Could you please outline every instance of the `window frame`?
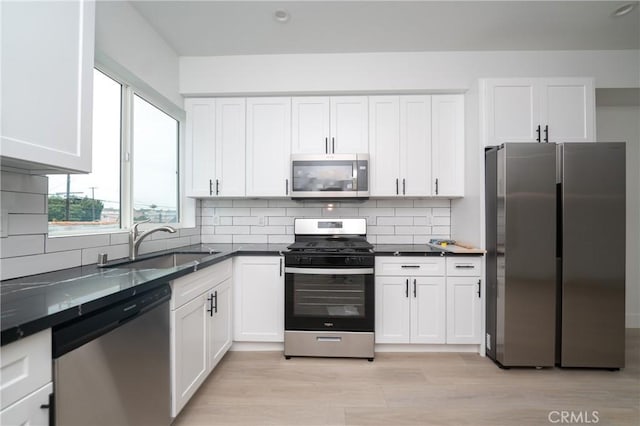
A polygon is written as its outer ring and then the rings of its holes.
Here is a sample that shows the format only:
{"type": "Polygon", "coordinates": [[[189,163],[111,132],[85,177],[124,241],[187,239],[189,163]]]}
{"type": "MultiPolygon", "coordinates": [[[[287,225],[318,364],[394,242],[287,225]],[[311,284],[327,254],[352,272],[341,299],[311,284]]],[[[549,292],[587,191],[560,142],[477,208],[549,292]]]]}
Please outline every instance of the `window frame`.
{"type": "MultiPolygon", "coordinates": [[[[120,136],[120,227],[108,229],[79,229],[48,235],[49,238],[54,238],[85,235],[91,235],[114,234],[128,232],[134,224],[133,219],[133,115],[134,96],[139,97],[175,120],[178,126],[176,147],[178,175],[177,180],[177,211],[179,221],[170,225],[176,228],[184,228],[195,227],[195,200],[190,199],[185,196],[184,173],[184,163],[186,116],[186,112],[145,83],[134,76],[124,69],[118,72],[111,67],[96,60],[94,68],[121,85],[120,136]]],[[[157,223],[144,223],[138,227],[142,230],[155,227],[161,225],[157,223]]]]}

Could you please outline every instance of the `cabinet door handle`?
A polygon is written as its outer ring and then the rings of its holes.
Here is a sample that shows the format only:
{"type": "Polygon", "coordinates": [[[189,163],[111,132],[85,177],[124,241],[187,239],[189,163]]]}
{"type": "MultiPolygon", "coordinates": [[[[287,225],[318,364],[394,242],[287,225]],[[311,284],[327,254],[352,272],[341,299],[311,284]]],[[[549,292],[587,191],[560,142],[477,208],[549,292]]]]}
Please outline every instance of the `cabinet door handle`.
{"type": "Polygon", "coordinates": [[[325,153],[327,154],[329,153],[328,148],[328,139],[329,138],[325,137],[325,153]]]}
{"type": "Polygon", "coordinates": [[[405,178],[403,178],[402,181],[403,195],[407,194],[406,193],[406,185],[405,178]]]}
{"type": "Polygon", "coordinates": [[[213,195],[213,184],[211,179],[209,179],[209,189],[210,195],[213,195]]]}
{"type": "Polygon", "coordinates": [[[332,153],[336,154],[335,153],[335,139],[336,138],[332,137],[332,153]]]}
{"type": "Polygon", "coordinates": [[[439,191],[439,181],[437,177],[435,180],[435,194],[438,195],[439,191]]]}
{"type": "Polygon", "coordinates": [[[409,279],[406,279],[405,286],[405,295],[408,299],[409,295],[409,279]]]}
{"type": "Polygon", "coordinates": [[[283,266],[283,260],[284,259],[280,258],[279,269],[279,275],[282,276],[283,272],[282,268],[283,266]]]}
{"type": "Polygon", "coordinates": [[[474,265],[455,265],[455,268],[458,269],[473,269],[474,267],[474,265]]]}
{"type": "Polygon", "coordinates": [[[396,178],[396,195],[400,194],[399,193],[399,180],[400,179],[396,178]]]}
{"type": "Polygon", "coordinates": [[[550,126],[546,125],[545,126],[545,130],[544,128],[545,136],[545,143],[549,143],[549,136],[548,127],[550,126]]]}
{"type": "Polygon", "coordinates": [[[413,282],[413,295],[415,299],[417,296],[417,279],[414,279],[413,282]]]}
{"type": "Polygon", "coordinates": [[[214,293],[213,297],[215,300],[214,310],[216,314],[218,311],[218,306],[217,293],[217,289],[214,293]]]}
{"type": "Polygon", "coordinates": [[[402,270],[403,269],[407,269],[420,268],[420,265],[401,265],[402,270]]]}
{"type": "Polygon", "coordinates": [[[477,293],[479,299],[481,296],[481,280],[478,280],[477,285],[478,286],[477,293]]]}
{"type": "Polygon", "coordinates": [[[48,397],[48,404],[41,404],[39,408],[44,409],[50,410],[48,412],[48,425],[50,426],[54,426],[55,424],[55,396],[52,392],[48,397]]]}
{"type": "Polygon", "coordinates": [[[286,179],[285,182],[285,195],[289,195],[289,179],[286,179]]]}
{"type": "Polygon", "coordinates": [[[213,296],[211,293],[208,298],[207,296],[207,300],[209,303],[209,307],[207,310],[211,317],[213,316],[214,307],[213,302],[213,296]]]}
{"type": "Polygon", "coordinates": [[[537,134],[537,139],[536,139],[539,144],[541,141],[541,125],[538,125],[536,130],[537,134]]]}
{"type": "Polygon", "coordinates": [[[216,195],[219,195],[219,181],[220,180],[216,179],[216,195]]]}

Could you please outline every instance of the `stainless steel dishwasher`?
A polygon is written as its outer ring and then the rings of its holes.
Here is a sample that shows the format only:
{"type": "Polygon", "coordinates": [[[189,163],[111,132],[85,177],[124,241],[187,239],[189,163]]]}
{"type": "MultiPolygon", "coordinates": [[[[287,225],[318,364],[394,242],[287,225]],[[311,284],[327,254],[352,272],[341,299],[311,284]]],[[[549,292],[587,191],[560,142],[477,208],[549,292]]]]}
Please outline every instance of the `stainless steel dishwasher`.
{"type": "Polygon", "coordinates": [[[106,308],[96,313],[54,329],[53,334],[55,423],[59,426],[82,426],[169,425],[171,421],[170,414],[170,338],[169,305],[171,290],[169,284],[135,296],[126,301],[106,308]]]}

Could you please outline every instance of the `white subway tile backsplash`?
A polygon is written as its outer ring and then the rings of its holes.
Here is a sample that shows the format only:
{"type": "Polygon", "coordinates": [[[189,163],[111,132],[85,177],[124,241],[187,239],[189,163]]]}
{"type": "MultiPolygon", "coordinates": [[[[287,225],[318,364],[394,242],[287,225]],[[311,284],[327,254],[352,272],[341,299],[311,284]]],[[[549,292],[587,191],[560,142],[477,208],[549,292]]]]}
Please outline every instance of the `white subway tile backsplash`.
{"type": "Polygon", "coordinates": [[[371,226],[367,227],[367,235],[394,235],[395,231],[394,226],[371,226]]]}
{"type": "Polygon", "coordinates": [[[0,203],[5,210],[10,214],[46,214],[46,207],[47,203],[45,194],[40,194],[21,192],[11,192],[3,190],[0,196],[0,203]]]}
{"type": "Polygon", "coordinates": [[[232,242],[232,235],[207,234],[203,234],[201,238],[201,243],[206,244],[231,244],[232,242]]]}
{"type": "Polygon", "coordinates": [[[248,207],[252,208],[261,207],[267,207],[268,205],[268,200],[258,199],[251,199],[247,200],[233,200],[233,207],[248,207]]]}
{"type": "Polygon", "coordinates": [[[213,217],[215,213],[215,208],[213,207],[203,207],[200,211],[200,216],[203,217],[213,217]]]}
{"type": "Polygon", "coordinates": [[[268,224],[271,225],[278,225],[293,226],[295,217],[283,216],[281,217],[269,217],[268,220],[268,224]]]}
{"type": "Polygon", "coordinates": [[[216,226],[215,229],[215,233],[218,234],[228,234],[232,235],[239,234],[249,234],[250,232],[250,227],[248,226],[216,226]]]}
{"type": "Polygon", "coordinates": [[[409,235],[376,235],[376,244],[413,244],[413,237],[409,235]]]}
{"type": "Polygon", "coordinates": [[[450,226],[450,217],[448,216],[435,216],[437,217],[433,217],[433,225],[436,226],[450,226]]]}
{"type": "Polygon", "coordinates": [[[391,207],[395,208],[402,207],[414,207],[413,200],[401,199],[387,199],[385,200],[377,200],[377,207],[391,207]]]}
{"type": "Polygon", "coordinates": [[[184,237],[174,238],[166,240],[166,249],[174,249],[176,248],[185,246],[190,244],[190,239],[189,235],[184,237]]]}
{"type": "Polygon", "coordinates": [[[290,244],[294,242],[294,236],[292,235],[268,235],[268,243],[271,244],[290,244]]]}
{"type": "Polygon", "coordinates": [[[46,252],[53,252],[79,249],[91,247],[106,246],[110,244],[110,238],[109,234],[99,234],[97,235],[88,235],[64,237],[57,237],[47,238],[46,243],[46,252]]]}
{"type": "Polygon", "coordinates": [[[201,226],[214,226],[215,224],[214,219],[215,221],[214,216],[203,216],[201,219],[201,226]]]}
{"type": "Polygon", "coordinates": [[[432,232],[434,235],[443,236],[448,236],[450,233],[450,227],[446,226],[433,226],[432,228],[432,232]]]}
{"type": "Polygon", "coordinates": [[[102,253],[106,253],[109,260],[114,260],[129,257],[129,249],[128,244],[121,244],[119,245],[113,245],[98,247],[87,248],[81,250],[81,257],[82,265],[88,265],[97,263],[98,254],[102,253]]]}
{"type": "Polygon", "coordinates": [[[433,208],[432,211],[434,217],[439,216],[445,216],[450,217],[450,208],[433,208]]]}
{"type": "Polygon", "coordinates": [[[414,240],[414,244],[427,244],[432,237],[433,239],[433,236],[431,235],[414,235],[413,240],[414,240]]]}
{"type": "Polygon", "coordinates": [[[384,216],[394,216],[395,212],[394,208],[386,207],[387,208],[364,207],[360,207],[358,210],[358,215],[363,217],[368,216],[373,216],[377,217],[384,216]]]}
{"type": "Polygon", "coordinates": [[[48,179],[44,176],[31,175],[6,172],[3,171],[0,176],[2,191],[18,192],[22,192],[40,194],[46,194],[48,191],[48,179]]]}
{"type": "Polygon", "coordinates": [[[232,241],[234,244],[241,243],[260,244],[264,244],[268,243],[268,239],[267,235],[233,235],[232,241]]]}
{"type": "Polygon", "coordinates": [[[129,238],[129,234],[128,232],[124,232],[122,233],[114,233],[110,234],[110,245],[128,244],[129,238]]]}
{"type": "Polygon", "coordinates": [[[432,209],[428,208],[418,207],[411,207],[407,208],[396,208],[395,211],[395,215],[398,216],[425,216],[430,213],[432,209]]]}
{"type": "Polygon", "coordinates": [[[67,251],[9,258],[0,259],[0,278],[1,280],[19,277],[27,275],[35,274],[74,267],[81,265],[81,250],[67,251]]]}
{"type": "Polygon", "coordinates": [[[414,218],[407,216],[397,217],[393,216],[387,217],[388,216],[377,217],[377,225],[414,225],[414,218]]]}
{"type": "Polygon", "coordinates": [[[258,225],[259,223],[259,217],[255,216],[243,216],[241,217],[236,217],[232,218],[232,224],[235,225],[258,225]]]}
{"type": "Polygon", "coordinates": [[[221,207],[232,207],[233,205],[233,201],[231,200],[208,199],[207,199],[202,200],[202,208],[221,207]]]}
{"type": "Polygon", "coordinates": [[[223,207],[221,208],[215,208],[215,216],[221,216],[219,217],[228,216],[234,217],[237,216],[251,216],[251,208],[229,208],[223,207]]]}
{"type": "Polygon", "coordinates": [[[0,239],[0,257],[5,258],[41,254],[45,251],[45,234],[40,234],[38,235],[30,235],[8,236],[10,237],[0,239]]]}
{"type": "Polygon", "coordinates": [[[304,207],[306,208],[286,208],[286,215],[294,217],[321,217],[322,209],[320,208],[310,208],[304,207]]]}
{"type": "Polygon", "coordinates": [[[189,236],[200,235],[200,229],[196,227],[192,227],[190,228],[183,228],[179,229],[179,231],[180,237],[189,236]]]}
{"type": "Polygon", "coordinates": [[[359,217],[358,208],[349,208],[341,207],[337,208],[333,207],[326,207],[322,209],[322,217],[359,217]]]}
{"type": "Polygon", "coordinates": [[[191,236],[190,239],[190,245],[200,244],[202,243],[202,239],[201,235],[196,235],[198,236],[191,236]]]}
{"type": "Polygon", "coordinates": [[[252,208],[251,211],[251,215],[254,216],[285,216],[286,214],[286,209],[284,208],[252,208]]]}
{"type": "Polygon", "coordinates": [[[285,200],[278,199],[274,200],[268,200],[268,206],[271,207],[283,207],[285,208],[290,207],[297,207],[301,204],[300,203],[295,201],[289,200],[285,200]]]}
{"type": "Polygon", "coordinates": [[[8,235],[44,234],[48,232],[48,218],[46,214],[8,214],[8,235]]]}
{"type": "Polygon", "coordinates": [[[285,234],[286,230],[286,226],[251,226],[251,230],[250,233],[253,234],[261,234],[265,235],[276,234],[285,234]]]}
{"type": "Polygon", "coordinates": [[[395,235],[425,235],[431,233],[431,227],[421,226],[395,226],[395,235]]]}
{"type": "Polygon", "coordinates": [[[445,207],[449,208],[450,206],[450,200],[448,199],[418,199],[414,200],[414,207],[445,207]]]}
{"type": "Polygon", "coordinates": [[[433,219],[431,213],[428,214],[424,216],[417,216],[413,218],[413,224],[419,226],[431,226],[433,221],[433,219]]]}
{"type": "Polygon", "coordinates": [[[138,254],[146,254],[161,250],[167,250],[167,240],[144,240],[139,247],[138,254]]]}

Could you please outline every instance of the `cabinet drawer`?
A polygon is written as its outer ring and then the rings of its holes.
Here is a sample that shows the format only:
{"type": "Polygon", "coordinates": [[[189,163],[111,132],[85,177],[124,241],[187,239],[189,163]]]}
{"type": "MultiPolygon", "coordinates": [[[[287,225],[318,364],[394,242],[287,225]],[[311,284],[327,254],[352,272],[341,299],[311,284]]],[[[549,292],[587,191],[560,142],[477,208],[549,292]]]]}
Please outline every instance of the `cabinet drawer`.
{"type": "Polygon", "coordinates": [[[229,259],[222,262],[205,268],[180,278],[172,282],[172,288],[171,311],[176,309],[198,296],[208,289],[218,284],[231,277],[232,273],[232,260],[229,259]]]}
{"type": "Polygon", "coordinates": [[[445,259],[438,257],[377,257],[375,265],[375,274],[379,276],[445,276],[445,259]]]}
{"type": "Polygon", "coordinates": [[[32,393],[10,406],[4,409],[0,413],[0,424],[5,425],[45,425],[49,424],[49,411],[53,408],[42,408],[42,405],[49,405],[49,397],[53,392],[53,384],[49,383],[40,389],[32,393]]]}
{"type": "Polygon", "coordinates": [[[481,276],[481,257],[461,257],[457,258],[453,257],[448,257],[446,260],[446,264],[447,276],[481,276]]]}
{"type": "Polygon", "coordinates": [[[1,379],[0,390],[0,398],[2,405],[2,409],[24,397],[39,388],[52,381],[52,351],[51,328],[9,344],[0,348],[0,375],[1,379]]]}

